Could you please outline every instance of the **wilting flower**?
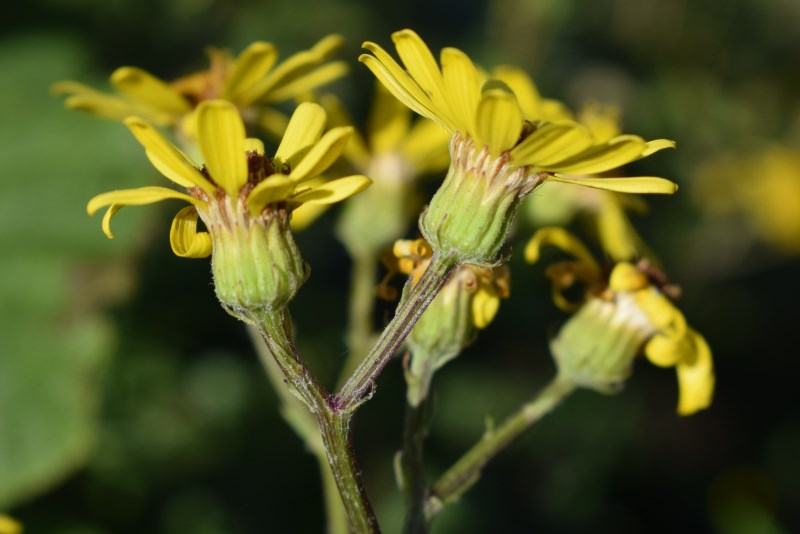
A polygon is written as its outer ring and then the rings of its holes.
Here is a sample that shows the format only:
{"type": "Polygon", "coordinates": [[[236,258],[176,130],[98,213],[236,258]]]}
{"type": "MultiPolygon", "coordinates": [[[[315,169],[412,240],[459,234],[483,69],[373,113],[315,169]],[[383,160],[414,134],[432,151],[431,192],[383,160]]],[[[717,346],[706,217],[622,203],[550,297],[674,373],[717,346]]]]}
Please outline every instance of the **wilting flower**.
{"type": "Polygon", "coordinates": [[[336,34],[323,39],[309,50],[294,54],[281,63],[277,63],[278,52],[273,44],[261,41],[252,43],[235,58],[226,50],[209,49],[210,68],[170,82],[164,81],[137,67],[119,67],[110,77],[111,84],[117,89],[117,94],[107,94],[73,81],[64,81],[54,84],[53,92],[69,95],[65,102],[68,107],[85,111],[111,119],[122,120],[130,116],[138,116],[155,125],[182,129],[184,133],[193,135],[194,125],[189,119],[194,108],[202,101],[213,99],[225,99],[235,104],[249,121],[267,112],[260,107],[272,105],[305,95],[310,91],[341,76],[347,69],[345,62],[325,63],[341,45],[343,39],[336,34]]]}
{"type": "Polygon", "coordinates": [[[711,352],[704,338],[689,326],[684,316],[666,295],[671,290],[663,284],[663,277],[644,263],[636,265],[626,262],[617,263],[606,280],[597,263],[586,248],[577,238],[560,228],[553,227],[539,230],[526,247],[526,259],[532,263],[539,260],[541,247],[552,245],[573,256],[576,260],[550,265],[546,275],[552,280],[555,303],[563,309],[575,312],[551,342],[551,349],[561,376],[577,385],[605,392],[615,392],[629,376],[634,358],[641,348],[650,362],[661,367],[676,367],[679,388],[678,414],[687,415],[708,407],[712,400],[715,382],[711,352]],[[585,290],[585,297],[577,302],[570,302],[563,292],[577,283],[583,283],[585,290]]]}
{"type": "Polygon", "coordinates": [[[362,190],[372,182],[366,176],[356,175],[311,185],[310,180],[322,173],[339,157],[352,132],[349,127],[335,128],[324,134],[326,114],[318,104],[302,103],[294,113],[274,158],[266,157],[261,141],[246,138],[243,122],[235,106],[221,99],[202,102],[197,111],[198,142],[205,164],[199,168],[148,123],[137,117],[125,118],[125,123],[144,148],[152,164],[168,179],[185,188],[186,192],[156,186],[102,193],[89,201],[87,208],[90,215],[104,207],[108,207],[103,223],[103,231],[111,238],[110,220],[123,206],[148,204],[167,199],[181,199],[191,204],[176,215],[170,233],[171,248],[178,256],[199,258],[212,254],[212,267],[217,295],[225,306],[234,311],[279,308],[288,303],[307,276],[306,268],[289,230],[289,221],[292,211],[303,204],[327,204],[340,201],[362,190]],[[197,232],[198,215],[209,232],[197,232]]]}
{"type": "Polygon", "coordinates": [[[564,120],[553,122],[524,117],[516,96],[509,85],[497,79],[487,79],[464,53],[454,48],[444,48],[441,53],[441,68],[419,35],[410,30],[402,30],[391,35],[405,70],[378,44],[368,42],[363,45],[372,54],[363,54],[360,59],[389,91],[411,109],[443,126],[451,135],[451,166],[447,176],[420,220],[423,235],[437,253],[453,257],[464,263],[489,264],[497,261],[498,252],[505,239],[510,222],[521,200],[537,186],[548,181],[570,183],[617,191],[641,193],[674,193],[677,185],[663,178],[651,177],[622,178],[585,176],[607,171],[675,145],[671,140],[646,141],[635,135],[622,135],[601,141],[596,140],[588,128],[574,121],[564,120]]]}
{"type": "MultiPolygon", "coordinates": [[[[501,299],[509,297],[510,291],[510,277],[508,269],[503,266],[490,268],[464,264],[457,269],[415,325],[405,342],[411,354],[405,373],[408,386],[408,401],[415,407],[427,394],[434,372],[461,353],[475,338],[478,330],[488,327],[498,312],[501,299]]],[[[430,246],[422,239],[396,241],[392,250],[393,262],[388,262],[391,270],[410,276],[412,286],[419,280],[431,259],[433,252],[430,246]]]]}

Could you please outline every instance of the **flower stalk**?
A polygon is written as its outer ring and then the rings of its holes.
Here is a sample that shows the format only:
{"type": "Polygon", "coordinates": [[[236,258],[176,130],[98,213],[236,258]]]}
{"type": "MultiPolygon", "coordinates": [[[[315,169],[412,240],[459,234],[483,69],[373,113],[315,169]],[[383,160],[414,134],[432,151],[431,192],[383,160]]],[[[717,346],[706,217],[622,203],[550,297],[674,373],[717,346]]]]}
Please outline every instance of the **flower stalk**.
{"type": "Polygon", "coordinates": [[[405,294],[398,307],[394,317],[383,331],[373,347],[333,400],[335,408],[349,414],[367,399],[377,377],[401,345],[425,310],[452,274],[458,263],[454,256],[443,256],[435,254],[425,272],[416,284],[409,287],[411,282],[407,283],[405,294]]]}
{"type": "Polygon", "coordinates": [[[575,390],[575,384],[557,375],[553,380],[530,401],[524,404],[498,427],[487,431],[482,438],[443,475],[438,480],[430,491],[425,506],[425,517],[429,524],[448,504],[457,501],[459,497],[478,481],[484,467],[499,453],[545,415],[556,407],[575,390]]]}
{"type": "Polygon", "coordinates": [[[367,534],[380,532],[378,523],[366,493],[350,442],[349,426],[352,414],[335,408],[330,396],[303,363],[291,338],[288,312],[282,311],[275,313],[263,313],[252,318],[284,376],[291,391],[303,401],[317,421],[330,468],[353,531],[367,534]]]}

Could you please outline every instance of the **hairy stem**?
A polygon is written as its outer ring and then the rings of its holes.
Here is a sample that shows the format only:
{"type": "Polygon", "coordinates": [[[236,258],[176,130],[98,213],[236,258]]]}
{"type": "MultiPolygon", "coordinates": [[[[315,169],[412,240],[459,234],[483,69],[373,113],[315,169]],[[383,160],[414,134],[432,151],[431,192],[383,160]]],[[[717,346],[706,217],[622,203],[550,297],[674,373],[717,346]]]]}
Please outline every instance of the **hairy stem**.
{"type": "Polygon", "coordinates": [[[364,401],[374,384],[375,380],[408,335],[416,322],[445,283],[457,265],[457,261],[451,257],[440,256],[435,254],[425,272],[416,284],[407,291],[397,309],[394,317],[381,334],[374,346],[342,388],[334,400],[334,405],[340,410],[351,412],[364,401]]]}
{"type": "Polygon", "coordinates": [[[440,477],[431,490],[425,505],[425,515],[429,523],[449,504],[455,501],[478,480],[485,465],[536,422],[552,410],[565,398],[574,391],[575,385],[557,375],[536,397],[524,404],[498,427],[485,433],[483,437],[444,474],[440,477]]]}
{"type": "Polygon", "coordinates": [[[307,450],[317,459],[319,467],[326,515],[327,534],[348,534],[350,531],[348,519],[339,494],[335,479],[328,461],[319,427],[314,417],[302,401],[292,394],[287,386],[281,369],[262,336],[260,332],[251,325],[248,330],[266,374],[280,401],[280,412],[287,423],[303,441],[307,450]]]}
{"type": "Polygon", "coordinates": [[[371,534],[381,532],[367,495],[355,460],[350,442],[349,429],[351,413],[335,409],[328,394],[301,360],[292,340],[288,312],[282,311],[275,313],[264,313],[257,318],[257,325],[269,349],[283,374],[290,391],[303,401],[315,418],[319,429],[329,465],[349,520],[351,530],[358,533],[371,534]]]}

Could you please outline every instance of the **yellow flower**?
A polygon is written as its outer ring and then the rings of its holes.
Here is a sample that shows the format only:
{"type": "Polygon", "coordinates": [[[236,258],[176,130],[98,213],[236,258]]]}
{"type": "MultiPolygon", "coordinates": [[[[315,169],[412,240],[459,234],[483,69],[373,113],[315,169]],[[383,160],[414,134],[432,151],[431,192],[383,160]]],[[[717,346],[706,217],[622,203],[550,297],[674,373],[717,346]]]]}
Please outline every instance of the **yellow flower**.
{"type": "Polygon", "coordinates": [[[571,120],[546,121],[536,117],[524,117],[516,95],[508,84],[498,79],[487,79],[464,53],[454,48],[444,48],[441,53],[441,68],[423,41],[412,30],[402,30],[391,35],[405,68],[401,67],[384,49],[370,41],[363,45],[372,54],[363,54],[360,59],[392,94],[411,109],[443,126],[451,135],[451,167],[444,182],[421,219],[423,235],[438,253],[454,256],[465,263],[488,264],[494,262],[507,234],[508,226],[521,200],[537,186],[549,181],[568,183],[624,192],[647,193],[673,193],[677,186],[666,179],[655,177],[617,178],[584,176],[604,172],[674,146],[674,142],[661,139],[649,142],[635,135],[620,135],[598,142],[589,128],[571,120]]]}
{"type": "Polygon", "coordinates": [[[561,308],[575,312],[550,344],[561,373],[578,385],[604,391],[612,391],[628,377],[634,356],[643,346],[645,355],[651,363],[661,367],[675,367],[680,391],[677,413],[688,415],[711,405],[715,383],[711,350],[703,337],[689,326],[684,316],[664,293],[670,290],[663,285],[663,275],[654,272],[645,264],[617,263],[606,281],[600,267],[583,244],[575,236],[560,228],[552,227],[537,231],[525,250],[526,259],[531,263],[538,261],[542,246],[554,246],[574,257],[576,261],[562,262],[549,267],[547,274],[553,282],[555,303],[561,308]],[[562,293],[578,281],[585,286],[585,297],[579,302],[569,302],[562,293]]]}
{"type": "Polygon", "coordinates": [[[538,117],[530,117],[535,123],[525,120],[517,98],[510,86],[499,79],[486,80],[467,55],[455,48],[444,48],[441,53],[441,68],[436,62],[431,52],[417,34],[410,30],[402,30],[391,35],[405,67],[405,71],[381,46],[371,42],[364,43],[364,47],[374,55],[364,54],[359,58],[395,96],[414,111],[438,123],[451,133],[472,139],[477,148],[486,148],[493,159],[508,152],[508,158],[514,167],[532,167],[531,173],[549,173],[545,179],[627,192],[672,193],[676,188],[675,184],[665,179],[649,177],[629,178],[583,178],[570,175],[594,174],[617,168],[627,163],[650,155],[665,148],[674,148],[674,142],[662,139],[647,142],[635,135],[618,135],[598,143],[588,128],[574,121],[545,122],[538,117]]]}
{"type": "MultiPolygon", "coordinates": [[[[210,100],[200,104],[197,111],[198,144],[206,164],[199,168],[149,124],[138,117],[128,117],[124,122],[143,146],[150,161],[164,176],[185,189],[185,193],[169,188],[155,186],[109,192],[94,196],[86,206],[90,215],[107,206],[102,229],[111,238],[110,220],[123,206],[148,204],[167,199],[181,199],[192,205],[176,214],[170,234],[172,249],[178,256],[199,258],[214,253],[212,265],[218,294],[223,302],[231,302],[236,298],[220,295],[222,283],[235,270],[252,269],[256,274],[244,273],[245,278],[271,277],[279,247],[294,248],[294,243],[288,231],[288,222],[292,211],[303,204],[328,204],[340,201],[366,188],[372,182],[361,174],[310,185],[310,180],[324,172],[340,155],[352,132],[351,127],[334,128],[323,135],[326,119],[325,111],[315,103],[302,103],[294,113],[273,159],[265,157],[263,144],[259,140],[246,138],[244,125],[235,105],[221,100],[210,100]],[[197,232],[197,216],[202,219],[209,232],[197,232]]],[[[286,270],[295,272],[297,281],[304,281],[305,269],[297,254],[285,257],[286,270]]],[[[250,304],[258,295],[241,298],[250,304]]],[[[238,283],[235,278],[229,282],[233,289],[238,283]]]]}
{"type": "Polygon", "coordinates": [[[142,117],[149,122],[161,126],[184,128],[184,132],[193,136],[194,126],[187,118],[199,102],[212,99],[225,99],[237,105],[248,118],[258,113],[256,107],[275,104],[305,95],[310,91],[343,75],[347,68],[344,62],[325,63],[341,45],[343,39],[336,34],[323,39],[309,50],[296,53],[277,65],[278,52],[273,44],[260,41],[251,44],[234,59],[228,51],[209,49],[210,68],[168,83],[139,68],[126,66],[118,68],[110,77],[111,84],[117,89],[117,94],[107,94],[73,81],[62,81],[53,85],[53,91],[58,94],[68,94],[65,104],[70,108],[78,109],[107,118],[121,120],[133,115],[142,117]]]}

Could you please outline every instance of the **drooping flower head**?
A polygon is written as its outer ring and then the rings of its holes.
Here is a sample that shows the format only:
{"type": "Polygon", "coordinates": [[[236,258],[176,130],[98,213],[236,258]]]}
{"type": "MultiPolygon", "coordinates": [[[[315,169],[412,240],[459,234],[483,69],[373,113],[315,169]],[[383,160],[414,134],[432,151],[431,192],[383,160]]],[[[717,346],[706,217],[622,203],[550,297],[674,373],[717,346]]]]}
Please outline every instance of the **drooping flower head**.
{"type": "Polygon", "coordinates": [[[380,45],[368,41],[363,46],[372,54],[363,54],[360,59],[392,94],[414,111],[438,123],[451,134],[451,166],[445,181],[421,218],[421,228],[425,237],[437,253],[453,256],[466,263],[489,264],[496,262],[499,250],[505,239],[510,222],[521,200],[537,186],[548,181],[564,182],[617,191],[641,193],[673,193],[677,186],[668,180],[655,177],[618,178],[584,176],[603,172],[675,145],[671,140],[646,141],[635,135],[621,135],[598,141],[586,126],[570,120],[547,121],[539,117],[525,117],[515,94],[509,85],[498,79],[488,79],[463,52],[454,48],[443,48],[439,65],[423,41],[412,30],[402,30],[391,35],[403,64],[402,68],[380,45]]]}
{"type": "MultiPolygon", "coordinates": [[[[415,407],[427,394],[433,373],[462,352],[476,338],[478,330],[487,328],[499,310],[501,299],[509,298],[510,290],[510,275],[506,266],[486,267],[464,264],[459,266],[430,305],[417,322],[406,340],[406,344],[410,352],[410,361],[405,364],[405,375],[408,386],[408,401],[415,407]]],[[[385,262],[389,268],[390,275],[398,272],[409,276],[411,285],[416,284],[430,262],[433,254],[431,247],[423,239],[395,241],[392,251],[392,259],[385,262]]]]}
{"type": "Polygon", "coordinates": [[[554,246],[573,256],[576,260],[557,263],[550,266],[546,273],[553,283],[554,300],[561,309],[575,312],[551,342],[551,350],[562,376],[576,385],[604,392],[616,392],[629,376],[634,357],[642,349],[648,360],[659,367],[675,367],[679,386],[678,414],[688,415],[711,405],[715,383],[711,350],[704,338],[689,326],[684,316],[667,296],[675,290],[666,285],[662,275],[643,262],[636,265],[626,262],[618,262],[607,277],[584,245],[575,236],[560,228],[552,227],[539,230],[526,247],[526,259],[531,263],[539,260],[541,247],[554,246]],[[567,299],[564,292],[577,283],[583,283],[584,298],[574,302],[567,299]]]}
{"type": "Polygon", "coordinates": [[[347,68],[344,62],[326,63],[343,42],[342,36],[332,35],[321,40],[309,50],[296,53],[279,64],[277,48],[271,43],[260,41],[251,44],[235,58],[227,50],[209,49],[210,65],[208,69],[168,82],[162,80],[140,68],[127,66],[118,68],[110,77],[111,84],[117,89],[117,94],[107,94],[73,81],[58,82],[52,87],[55,93],[69,95],[65,102],[68,107],[115,120],[122,120],[130,116],[138,116],[155,125],[181,129],[183,133],[194,137],[194,124],[190,119],[193,110],[202,101],[216,99],[225,99],[235,104],[248,119],[254,119],[270,112],[264,107],[302,96],[310,91],[343,75],[347,68]]]}
{"type": "Polygon", "coordinates": [[[191,204],[176,215],[170,233],[171,248],[178,256],[200,258],[211,254],[216,291],[222,303],[231,309],[272,309],[285,306],[308,275],[288,227],[292,211],[303,204],[327,204],[337,202],[364,189],[372,182],[361,174],[310,185],[312,179],[324,172],[339,157],[352,132],[349,127],[334,128],[323,135],[326,118],[324,110],[315,103],[302,103],[294,113],[273,159],[268,157],[260,140],[246,138],[244,125],[236,107],[227,101],[211,100],[200,104],[197,111],[198,144],[205,163],[199,168],[176,147],[172,145],[150,124],[138,117],[128,117],[124,122],[144,148],[151,163],[168,179],[184,188],[185,192],[158,186],[108,192],[96,196],[89,201],[87,208],[90,215],[107,206],[102,229],[111,238],[110,220],[123,206],[148,204],[168,199],[181,199],[191,204]],[[198,215],[208,232],[197,231],[198,215]]]}

